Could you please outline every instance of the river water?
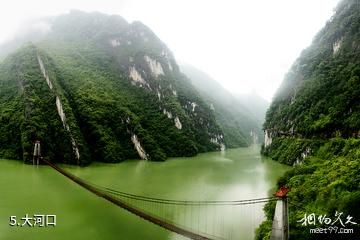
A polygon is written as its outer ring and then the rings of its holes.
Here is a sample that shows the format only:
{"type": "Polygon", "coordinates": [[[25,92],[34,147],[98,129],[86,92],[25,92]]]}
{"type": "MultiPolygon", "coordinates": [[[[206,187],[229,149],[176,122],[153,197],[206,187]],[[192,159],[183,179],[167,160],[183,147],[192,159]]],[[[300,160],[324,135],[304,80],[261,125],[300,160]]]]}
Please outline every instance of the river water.
{"type": "MultiPolygon", "coordinates": [[[[109,239],[139,240],[143,239],[165,240],[184,239],[180,236],[141,219],[96,196],[77,185],[47,166],[35,166],[25,165],[18,161],[0,160],[0,240],[45,239],[78,239],[105,240],[109,239]],[[19,223],[27,213],[30,217],[35,214],[46,215],[56,215],[56,226],[41,227],[17,226],[10,226],[10,216],[15,216],[19,223]]],[[[165,162],[152,162],[136,160],[130,160],[117,164],[96,163],[84,168],[63,165],[62,167],[81,178],[98,185],[138,195],[180,200],[236,200],[258,198],[269,196],[276,181],[289,167],[263,157],[259,153],[259,145],[246,148],[229,149],[224,152],[214,152],[201,154],[190,158],[175,158],[169,159],[165,162]]],[[[215,213],[211,207],[199,210],[206,220],[200,219],[195,223],[210,233],[218,229],[226,237],[233,239],[253,239],[256,226],[263,220],[262,204],[256,204],[252,206],[219,210],[215,213]],[[212,226],[214,219],[223,218],[223,228],[217,224],[212,226]]],[[[180,220],[181,210],[173,221],[180,220]]],[[[188,220],[187,224],[196,224],[188,220]]]]}

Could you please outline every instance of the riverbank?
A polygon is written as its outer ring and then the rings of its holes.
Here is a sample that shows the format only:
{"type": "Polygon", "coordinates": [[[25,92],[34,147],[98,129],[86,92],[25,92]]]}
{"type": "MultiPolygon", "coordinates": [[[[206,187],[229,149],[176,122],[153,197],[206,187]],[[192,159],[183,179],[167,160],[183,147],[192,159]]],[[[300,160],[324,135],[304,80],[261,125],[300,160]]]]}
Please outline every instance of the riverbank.
{"type": "MultiPolygon", "coordinates": [[[[3,192],[7,197],[0,199],[0,211],[1,215],[0,234],[16,239],[23,239],[31,231],[30,235],[40,239],[62,239],[68,237],[72,239],[112,239],[121,236],[125,239],[179,239],[179,237],[156,226],[134,216],[94,196],[75,185],[48,167],[44,166],[35,167],[30,165],[25,165],[17,161],[1,160],[0,165],[1,172],[5,173],[0,176],[3,192]],[[8,220],[9,215],[21,216],[27,213],[58,214],[58,226],[50,229],[30,229],[10,228],[8,220]]],[[[85,168],[68,165],[61,166],[81,178],[96,184],[139,195],[184,200],[235,200],[255,198],[267,196],[278,179],[289,167],[280,164],[267,158],[261,157],[259,153],[259,145],[247,148],[230,149],[223,152],[202,153],[195,157],[183,158],[173,158],[163,162],[157,162],[130,160],[117,164],[94,163],[85,168]]],[[[230,219],[236,224],[238,232],[236,234],[246,239],[253,239],[255,226],[245,224],[263,221],[262,207],[258,206],[256,210],[262,214],[255,217],[248,217],[246,212],[232,213],[230,219]]]]}

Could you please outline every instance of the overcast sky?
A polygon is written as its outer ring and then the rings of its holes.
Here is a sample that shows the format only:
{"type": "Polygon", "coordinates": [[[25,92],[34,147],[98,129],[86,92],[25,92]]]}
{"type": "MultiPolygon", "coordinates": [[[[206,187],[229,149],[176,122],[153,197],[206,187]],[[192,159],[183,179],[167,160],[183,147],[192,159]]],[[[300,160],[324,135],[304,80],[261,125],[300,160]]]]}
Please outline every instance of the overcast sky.
{"type": "Polygon", "coordinates": [[[12,0],[1,3],[0,16],[0,43],[9,40],[19,28],[20,24],[25,22],[29,19],[66,13],[71,9],[77,9],[87,11],[98,11],[111,14],[119,14],[129,21],[139,20],[150,27],[168,46],[173,52],[177,60],[188,63],[206,72],[233,93],[246,93],[255,91],[266,99],[270,100],[281,82],[283,77],[302,50],[310,44],[314,36],[324,25],[333,14],[333,10],[339,0],[213,0],[82,0],[63,0],[59,1],[33,0],[29,1],[12,0]]]}

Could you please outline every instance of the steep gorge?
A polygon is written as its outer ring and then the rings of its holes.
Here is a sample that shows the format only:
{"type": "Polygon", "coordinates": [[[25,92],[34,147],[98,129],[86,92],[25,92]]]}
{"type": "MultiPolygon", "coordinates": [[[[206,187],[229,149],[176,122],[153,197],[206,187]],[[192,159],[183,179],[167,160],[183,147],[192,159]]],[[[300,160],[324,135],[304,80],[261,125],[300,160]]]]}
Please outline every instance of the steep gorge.
{"type": "MultiPolygon", "coordinates": [[[[341,212],[344,218],[349,215],[359,223],[360,215],[358,208],[360,201],[360,67],[360,2],[356,0],[343,0],[338,5],[333,16],[322,30],[317,34],[309,48],[305,49],[287,74],[274,99],[266,115],[266,120],[264,124],[265,136],[265,143],[262,150],[264,154],[282,163],[295,166],[278,181],[278,187],[285,185],[291,189],[289,194],[290,228],[291,239],[323,239],[317,234],[310,234],[308,229],[318,227],[326,227],[319,222],[314,226],[303,226],[298,221],[303,218],[305,213],[309,214],[324,215],[334,219],[337,212],[341,212]]],[[[270,235],[274,204],[268,204],[265,208],[267,219],[257,231],[257,239],[268,239],[270,235]]],[[[344,239],[356,239],[355,236],[359,236],[359,225],[350,225],[345,226],[354,230],[353,234],[343,235],[344,239]]],[[[327,239],[330,235],[323,236],[327,239]]]]}
{"type": "Polygon", "coordinates": [[[31,161],[34,142],[40,140],[42,147],[42,155],[49,160],[83,165],[94,161],[117,162],[127,159],[136,158],[158,161],[175,156],[192,156],[199,152],[219,150],[224,147],[224,136],[208,104],[203,101],[186,76],[181,73],[171,52],[151,30],[140,22],[128,23],[120,17],[96,13],[86,13],[73,10],[71,13],[46,20],[51,26],[51,31],[27,44],[15,48],[0,65],[0,158],[22,159],[26,162],[31,161]]]}

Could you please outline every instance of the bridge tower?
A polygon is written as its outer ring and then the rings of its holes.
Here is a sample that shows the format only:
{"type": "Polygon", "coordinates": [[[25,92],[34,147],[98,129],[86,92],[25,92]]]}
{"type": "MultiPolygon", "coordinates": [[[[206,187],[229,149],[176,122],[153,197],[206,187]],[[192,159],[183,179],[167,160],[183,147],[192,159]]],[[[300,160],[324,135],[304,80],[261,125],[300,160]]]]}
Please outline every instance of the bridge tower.
{"type": "Polygon", "coordinates": [[[288,204],[288,200],[286,196],[286,195],[289,191],[289,189],[285,187],[282,187],[273,195],[279,198],[278,199],[276,203],[275,213],[272,226],[272,230],[270,238],[270,240],[288,240],[289,238],[289,225],[288,204]]]}
{"type": "Polygon", "coordinates": [[[37,140],[35,143],[33,157],[33,165],[39,165],[39,161],[41,157],[41,150],[40,141],[37,140]]]}

